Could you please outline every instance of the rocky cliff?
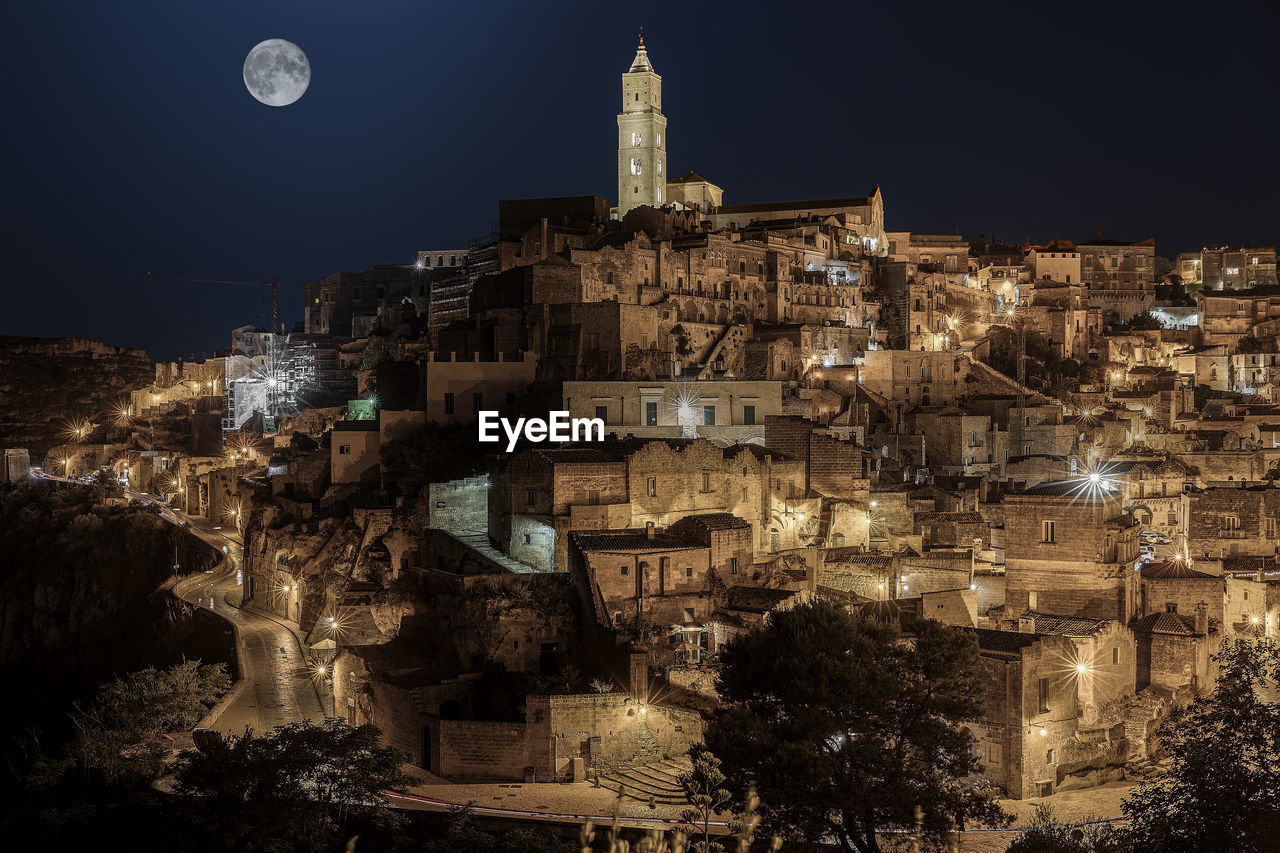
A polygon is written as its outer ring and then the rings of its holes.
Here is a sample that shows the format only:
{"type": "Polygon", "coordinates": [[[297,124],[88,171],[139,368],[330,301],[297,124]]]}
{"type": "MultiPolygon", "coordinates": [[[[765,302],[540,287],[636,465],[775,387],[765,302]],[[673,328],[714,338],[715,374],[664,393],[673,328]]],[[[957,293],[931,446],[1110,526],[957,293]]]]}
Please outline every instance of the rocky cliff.
{"type": "Polygon", "coordinates": [[[66,418],[87,418],[94,423],[102,423],[104,414],[115,409],[131,390],[148,385],[155,379],[154,366],[144,351],[113,346],[84,338],[45,338],[0,336],[0,447],[26,447],[30,452],[33,462],[42,459],[49,448],[66,440],[63,430],[66,418]]]}

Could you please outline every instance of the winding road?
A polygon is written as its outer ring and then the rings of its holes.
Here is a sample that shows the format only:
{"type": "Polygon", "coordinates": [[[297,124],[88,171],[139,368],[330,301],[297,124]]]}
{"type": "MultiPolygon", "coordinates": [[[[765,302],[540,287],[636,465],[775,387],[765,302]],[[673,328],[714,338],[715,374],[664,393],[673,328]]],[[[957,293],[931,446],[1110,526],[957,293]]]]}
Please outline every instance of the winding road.
{"type": "Polygon", "coordinates": [[[262,733],[283,724],[305,720],[320,721],[326,715],[296,634],[286,623],[267,614],[239,607],[243,594],[243,547],[239,537],[208,526],[175,509],[159,504],[147,495],[129,493],[131,497],[161,506],[162,517],[174,524],[189,522],[191,533],[225,554],[224,559],[212,572],[192,575],[181,579],[174,585],[174,593],[183,600],[212,611],[232,623],[236,632],[241,680],[232,699],[208,726],[224,734],[242,734],[247,727],[262,733]]]}

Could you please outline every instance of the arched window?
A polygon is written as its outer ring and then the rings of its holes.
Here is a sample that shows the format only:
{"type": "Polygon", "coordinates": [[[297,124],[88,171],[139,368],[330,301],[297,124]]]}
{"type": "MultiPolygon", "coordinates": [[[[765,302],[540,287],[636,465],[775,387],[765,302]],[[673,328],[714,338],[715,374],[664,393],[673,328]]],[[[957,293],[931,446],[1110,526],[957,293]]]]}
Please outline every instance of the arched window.
{"type": "Polygon", "coordinates": [[[631,135],[631,139],[633,147],[639,147],[642,143],[642,134],[638,132],[633,132],[631,135]]]}
{"type": "Polygon", "coordinates": [[[642,164],[640,158],[631,158],[631,175],[638,176],[642,174],[642,164]]]}

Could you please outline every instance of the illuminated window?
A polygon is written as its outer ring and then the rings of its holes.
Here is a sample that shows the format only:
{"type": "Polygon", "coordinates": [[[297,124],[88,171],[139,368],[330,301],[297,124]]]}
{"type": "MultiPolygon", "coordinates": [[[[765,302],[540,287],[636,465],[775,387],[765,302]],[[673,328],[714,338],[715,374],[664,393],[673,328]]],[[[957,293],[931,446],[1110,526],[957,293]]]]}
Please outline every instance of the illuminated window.
{"type": "Polygon", "coordinates": [[[656,160],[656,174],[660,176],[662,173],[663,165],[661,159],[656,160]]]}
{"type": "Polygon", "coordinates": [[[656,477],[649,477],[647,480],[647,495],[651,497],[656,496],[656,477]]]}
{"type": "Polygon", "coordinates": [[[662,146],[662,135],[659,131],[656,135],[656,146],[661,149],[662,146]]]}
{"type": "Polygon", "coordinates": [[[633,147],[639,147],[642,143],[642,134],[638,132],[633,132],[631,136],[632,143],[633,147]]]}
{"type": "Polygon", "coordinates": [[[631,158],[631,175],[638,176],[642,174],[642,166],[640,158],[631,158]]]}

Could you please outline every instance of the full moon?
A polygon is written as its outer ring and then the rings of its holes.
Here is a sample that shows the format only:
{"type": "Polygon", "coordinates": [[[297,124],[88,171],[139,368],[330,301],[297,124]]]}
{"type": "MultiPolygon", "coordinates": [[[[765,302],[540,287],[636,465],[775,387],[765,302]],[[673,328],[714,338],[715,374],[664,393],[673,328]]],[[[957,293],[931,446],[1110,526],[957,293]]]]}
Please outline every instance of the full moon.
{"type": "Polygon", "coordinates": [[[286,106],[298,100],[307,90],[311,76],[309,62],[304,52],[295,44],[286,40],[276,38],[263,41],[255,46],[246,57],[243,68],[243,78],[248,91],[261,103],[271,106],[286,106]]]}

